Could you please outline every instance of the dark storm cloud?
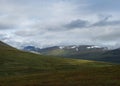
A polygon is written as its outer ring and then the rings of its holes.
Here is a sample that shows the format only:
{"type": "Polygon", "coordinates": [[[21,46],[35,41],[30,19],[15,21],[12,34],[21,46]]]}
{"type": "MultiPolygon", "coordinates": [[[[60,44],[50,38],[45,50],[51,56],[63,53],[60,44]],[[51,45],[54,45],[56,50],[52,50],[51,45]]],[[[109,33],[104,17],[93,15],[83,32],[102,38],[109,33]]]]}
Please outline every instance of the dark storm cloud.
{"type": "Polygon", "coordinates": [[[78,20],[74,20],[69,23],[65,25],[64,26],[69,29],[78,28],[84,28],[88,26],[89,24],[89,22],[85,20],[77,19],[78,20]]]}

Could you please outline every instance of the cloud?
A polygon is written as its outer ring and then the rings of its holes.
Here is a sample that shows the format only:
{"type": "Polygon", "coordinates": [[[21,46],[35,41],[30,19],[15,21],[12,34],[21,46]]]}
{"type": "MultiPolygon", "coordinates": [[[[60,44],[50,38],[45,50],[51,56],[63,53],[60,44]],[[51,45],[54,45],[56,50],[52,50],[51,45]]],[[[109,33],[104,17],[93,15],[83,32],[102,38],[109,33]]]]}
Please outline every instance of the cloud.
{"type": "Polygon", "coordinates": [[[104,32],[99,34],[100,35],[98,35],[94,38],[100,40],[105,41],[116,41],[114,42],[119,41],[120,41],[120,37],[119,39],[120,35],[120,31],[119,28],[112,28],[104,30],[104,32]]]}
{"type": "Polygon", "coordinates": [[[0,40],[5,41],[10,39],[10,36],[7,34],[0,32],[0,40]]]}
{"type": "Polygon", "coordinates": [[[92,25],[93,27],[96,26],[100,27],[103,26],[108,26],[119,25],[120,24],[120,20],[108,20],[112,17],[110,16],[106,16],[108,17],[105,17],[99,21],[95,23],[92,25]]]}
{"type": "Polygon", "coordinates": [[[114,26],[119,26],[120,24],[120,20],[110,20],[112,17],[112,15],[106,15],[108,16],[100,15],[97,17],[99,18],[98,21],[94,22],[86,20],[79,19],[73,20],[70,22],[64,25],[64,30],[65,28],[68,29],[72,29],[81,28],[79,29],[83,28],[86,29],[92,27],[101,27],[114,26]]]}
{"type": "Polygon", "coordinates": [[[100,12],[104,13],[103,12],[105,13],[110,12],[119,12],[120,4],[119,6],[120,0],[113,0],[115,1],[111,0],[96,0],[98,1],[92,0],[85,0],[88,4],[89,2],[89,5],[87,9],[88,9],[93,12],[102,13],[100,12]]]}
{"type": "Polygon", "coordinates": [[[16,29],[14,28],[19,27],[20,23],[20,19],[15,16],[5,14],[1,14],[0,17],[0,30],[12,29],[16,29]]]}
{"type": "Polygon", "coordinates": [[[9,29],[14,28],[13,25],[12,25],[0,24],[0,29],[4,29],[3,30],[5,29],[9,29]]]}
{"type": "Polygon", "coordinates": [[[86,28],[89,24],[89,22],[84,20],[79,19],[75,20],[74,20],[64,26],[69,29],[78,28],[86,28]]]}
{"type": "Polygon", "coordinates": [[[107,44],[115,46],[115,43],[120,43],[119,36],[120,19],[119,14],[120,16],[119,7],[119,0],[114,0],[116,1],[110,0],[59,0],[0,0],[0,40],[4,40],[12,45],[17,47],[25,45],[29,45],[29,44],[42,47],[43,46],[64,45],[76,44],[78,45],[83,44],[106,45],[107,47],[107,44]]]}

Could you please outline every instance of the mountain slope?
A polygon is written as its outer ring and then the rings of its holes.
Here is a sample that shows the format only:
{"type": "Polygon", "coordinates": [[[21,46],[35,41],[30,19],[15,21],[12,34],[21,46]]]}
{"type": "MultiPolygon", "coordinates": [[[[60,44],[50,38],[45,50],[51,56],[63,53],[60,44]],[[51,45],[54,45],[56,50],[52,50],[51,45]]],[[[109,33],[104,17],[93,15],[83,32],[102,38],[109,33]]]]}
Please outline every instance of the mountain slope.
{"type": "Polygon", "coordinates": [[[0,48],[1,52],[3,50],[13,50],[16,49],[12,47],[7,44],[4,43],[0,41],[0,48]]]}
{"type": "Polygon", "coordinates": [[[101,59],[99,60],[103,60],[109,62],[120,63],[120,49],[119,48],[117,49],[111,50],[104,53],[103,54],[101,59]]]}
{"type": "Polygon", "coordinates": [[[50,56],[45,56],[39,55],[32,53],[20,51],[9,46],[3,43],[0,43],[0,86],[114,86],[120,86],[120,81],[119,83],[120,75],[120,66],[108,63],[105,63],[93,61],[83,60],[69,59],[61,58],[50,56]]]}
{"type": "Polygon", "coordinates": [[[21,73],[25,74],[23,73],[30,73],[35,72],[46,71],[46,70],[48,71],[63,70],[80,69],[83,65],[85,68],[85,66],[87,67],[92,66],[90,67],[97,66],[109,66],[110,64],[103,63],[91,61],[85,60],[79,60],[71,59],[59,58],[51,56],[47,56],[39,55],[27,52],[20,51],[11,47],[6,45],[6,44],[1,43],[0,46],[0,67],[1,75],[17,74],[21,73]]]}

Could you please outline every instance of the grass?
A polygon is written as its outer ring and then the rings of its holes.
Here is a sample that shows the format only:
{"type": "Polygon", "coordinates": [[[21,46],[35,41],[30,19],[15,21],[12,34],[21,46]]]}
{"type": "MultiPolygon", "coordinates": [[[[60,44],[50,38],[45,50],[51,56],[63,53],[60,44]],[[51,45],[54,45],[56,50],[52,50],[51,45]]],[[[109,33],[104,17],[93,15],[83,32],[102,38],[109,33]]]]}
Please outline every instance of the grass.
{"type": "Polygon", "coordinates": [[[0,79],[0,82],[1,86],[120,86],[120,81],[119,83],[120,77],[120,66],[116,66],[112,67],[108,67],[96,68],[91,68],[78,70],[64,71],[59,71],[38,73],[27,75],[20,76],[16,76],[8,77],[0,79]]]}
{"type": "Polygon", "coordinates": [[[116,65],[108,63],[92,61],[84,60],[69,59],[56,57],[50,56],[44,56],[26,52],[20,51],[9,46],[5,45],[1,44],[3,45],[0,45],[0,86],[120,86],[120,81],[119,83],[120,77],[120,65],[116,65]]]}

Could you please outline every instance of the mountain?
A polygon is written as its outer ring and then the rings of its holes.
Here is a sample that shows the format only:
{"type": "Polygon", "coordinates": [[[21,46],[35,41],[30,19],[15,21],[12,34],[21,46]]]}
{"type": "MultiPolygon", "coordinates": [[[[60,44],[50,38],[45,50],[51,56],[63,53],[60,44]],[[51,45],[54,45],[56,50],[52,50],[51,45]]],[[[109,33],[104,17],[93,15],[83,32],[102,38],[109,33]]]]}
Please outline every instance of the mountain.
{"type": "Polygon", "coordinates": [[[11,50],[16,49],[12,47],[7,44],[4,43],[0,41],[0,50],[4,49],[9,50],[10,50],[13,49],[11,50]]]}
{"type": "Polygon", "coordinates": [[[93,61],[86,60],[72,59],[62,58],[51,56],[45,56],[27,52],[19,50],[16,49],[2,42],[0,42],[0,86],[73,86],[73,85],[77,86],[81,85],[82,86],[97,86],[98,84],[102,86],[114,86],[120,86],[119,78],[120,70],[120,66],[118,65],[108,63],[93,61]],[[104,81],[107,80],[106,82],[104,81]]]}
{"type": "Polygon", "coordinates": [[[43,49],[37,48],[33,46],[28,46],[24,47],[24,49],[22,50],[28,51],[32,51],[40,53],[44,55],[44,54],[47,55],[51,55],[64,56],[68,56],[72,55],[76,54],[74,55],[81,53],[85,53],[92,52],[90,53],[94,52],[98,52],[105,51],[108,49],[104,47],[95,46],[91,45],[79,45],[81,46],[72,45],[70,46],[56,46],[44,48],[43,49]]]}
{"type": "Polygon", "coordinates": [[[109,50],[105,47],[103,47],[92,45],[83,45],[75,46],[77,45],[73,45],[69,46],[56,46],[44,48],[43,49],[37,48],[33,46],[32,45],[32,50],[31,47],[27,46],[26,48],[25,46],[23,50],[33,52],[33,51],[41,54],[44,55],[59,56],[69,58],[74,58],[85,59],[96,60],[94,59],[99,58],[97,57],[101,55],[105,52],[109,50]]]}
{"type": "Polygon", "coordinates": [[[28,51],[32,52],[43,53],[50,52],[48,51],[59,49],[59,46],[55,46],[46,48],[41,49],[37,47],[33,46],[27,46],[23,48],[24,51],[28,51]]]}
{"type": "Polygon", "coordinates": [[[103,47],[92,45],[81,45],[79,46],[73,45],[69,46],[55,46],[41,49],[39,48],[35,48],[33,45],[31,50],[30,46],[29,48],[28,46],[23,49],[26,51],[33,51],[43,55],[56,56],[64,57],[67,58],[82,59],[89,60],[102,61],[116,63],[120,63],[120,49],[111,50],[107,49],[109,48],[103,47]]]}
{"type": "Polygon", "coordinates": [[[101,59],[99,60],[103,60],[109,62],[120,63],[120,48],[112,50],[110,50],[104,53],[103,54],[101,59]]]}
{"type": "Polygon", "coordinates": [[[28,46],[24,47],[25,48],[22,50],[27,51],[34,53],[39,53],[41,49],[33,46],[28,46]]]}

